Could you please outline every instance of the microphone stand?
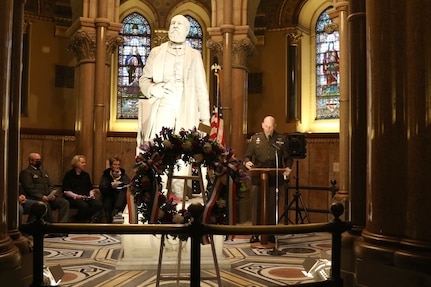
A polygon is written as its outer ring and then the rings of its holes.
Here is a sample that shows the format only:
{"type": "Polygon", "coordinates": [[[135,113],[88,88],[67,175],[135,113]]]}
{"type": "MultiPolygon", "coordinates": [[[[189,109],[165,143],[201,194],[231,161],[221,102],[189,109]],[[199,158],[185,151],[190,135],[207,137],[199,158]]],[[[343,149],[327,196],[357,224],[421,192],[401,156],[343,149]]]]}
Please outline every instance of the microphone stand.
{"type": "MultiPolygon", "coordinates": [[[[273,144],[273,145],[275,149],[276,172],[276,184],[275,193],[276,197],[275,199],[276,203],[275,210],[275,216],[276,226],[278,223],[278,212],[279,206],[278,208],[279,202],[279,168],[278,151],[281,149],[275,144],[273,144]]],[[[268,254],[278,256],[282,255],[286,253],[285,251],[278,250],[278,235],[274,235],[275,240],[275,244],[274,248],[270,251],[268,251],[268,254]]]]}

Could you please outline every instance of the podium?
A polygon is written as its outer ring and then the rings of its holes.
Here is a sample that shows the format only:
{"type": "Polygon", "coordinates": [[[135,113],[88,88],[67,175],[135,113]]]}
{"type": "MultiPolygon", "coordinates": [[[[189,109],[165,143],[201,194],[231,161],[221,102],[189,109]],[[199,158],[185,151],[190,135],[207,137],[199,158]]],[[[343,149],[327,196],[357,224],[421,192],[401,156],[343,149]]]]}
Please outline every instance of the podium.
{"type": "MultiPolygon", "coordinates": [[[[273,168],[252,168],[247,171],[251,178],[260,177],[261,181],[261,193],[262,197],[261,204],[261,224],[267,224],[268,220],[267,213],[269,201],[269,185],[269,178],[270,176],[278,178],[277,172],[281,169],[273,168]]],[[[260,235],[260,242],[252,243],[251,246],[253,248],[266,248],[270,249],[274,248],[275,244],[268,241],[268,236],[268,234],[260,235]]],[[[277,207],[278,203],[278,197],[276,193],[276,212],[278,209],[277,207]]],[[[277,224],[277,218],[276,219],[277,224]]]]}

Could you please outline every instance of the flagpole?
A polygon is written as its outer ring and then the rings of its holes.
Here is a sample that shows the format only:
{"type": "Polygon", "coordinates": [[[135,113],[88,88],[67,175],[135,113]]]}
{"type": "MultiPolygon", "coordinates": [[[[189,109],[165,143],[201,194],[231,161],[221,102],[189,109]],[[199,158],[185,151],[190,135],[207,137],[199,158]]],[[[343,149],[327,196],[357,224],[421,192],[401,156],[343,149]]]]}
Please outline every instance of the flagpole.
{"type": "Polygon", "coordinates": [[[216,61],[211,67],[212,71],[213,69],[214,82],[215,82],[213,94],[213,106],[217,107],[217,109],[220,109],[220,99],[219,95],[220,91],[220,84],[219,75],[218,71],[222,68],[221,67],[216,61]]]}
{"type": "Polygon", "coordinates": [[[211,69],[213,72],[213,84],[214,82],[212,89],[212,100],[213,106],[215,106],[217,102],[218,99],[217,98],[219,86],[218,79],[218,70],[222,69],[221,68],[218,63],[218,61],[217,57],[214,57],[214,63],[211,67],[211,69]]]}
{"type": "Polygon", "coordinates": [[[220,93],[220,79],[218,71],[222,68],[216,62],[210,67],[213,71],[214,78],[215,82],[213,96],[215,97],[213,100],[213,114],[211,118],[211,126],[210,139],[212,139],[224,146],[225,142],[224,141],[224,124],[222,114],[221,100],[220,93]]]}

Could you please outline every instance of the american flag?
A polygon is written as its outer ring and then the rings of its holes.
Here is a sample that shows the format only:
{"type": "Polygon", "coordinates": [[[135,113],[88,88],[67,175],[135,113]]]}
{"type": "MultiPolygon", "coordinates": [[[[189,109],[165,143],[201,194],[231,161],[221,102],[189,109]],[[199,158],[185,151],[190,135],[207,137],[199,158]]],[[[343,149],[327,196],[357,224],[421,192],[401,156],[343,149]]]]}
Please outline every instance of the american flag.
{"type": "Polygon", "coordinates": [[[218,71],[221,67],[217,64],[212,64],[212,70],[214,70],[214,75],[216,84],[215,88],[214,97],[213,111],[211,119],[211,129],[210,133],[209,138],[218,142],[224,147],[225,143],[224,132],[224,124],[222,112],[220,92],[219,85],[219,76],[218,71]]]}

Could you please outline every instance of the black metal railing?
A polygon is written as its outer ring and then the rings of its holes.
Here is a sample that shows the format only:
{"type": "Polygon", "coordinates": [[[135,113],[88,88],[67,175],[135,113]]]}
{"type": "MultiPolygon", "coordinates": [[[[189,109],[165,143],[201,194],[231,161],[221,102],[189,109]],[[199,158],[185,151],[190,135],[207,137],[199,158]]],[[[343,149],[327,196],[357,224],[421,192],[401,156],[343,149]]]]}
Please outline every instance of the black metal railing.
{"type": "Polygon", "coordinates": [[[171,234],[188,235],[191,239],[190,284],[191,287],[200,286],[201,266],[201,242],[202,236],[206,234],[223,235],[275,234],[302,234],[320,232],[327,232],[332,234],[331,272],[329,279],[325,281],[301,284],[300,286],[326,286],[343,287],[343,282],[340,276],[341,272],[341,234],[346,231],[352,228],[351,223],[342,221],[340,217],[344,211],[344,206],[340,203],[335,203],[331,206],[330,211],[333,215],[334,219],[327,223],[315,223],[296,225],[283,225],[236,226],[224,225],[211,225],[203,224],[200,220],[204,207],[200,204],[192,204],[188,208],[194,219],[191,224],[93,224],[59,223],[46,223],[41,219],[46,212],[46,206],[42,203],[32,205],[32,211],[38,218],[34,223],[25,224],[20,226],[20,231],[33,235],[34,252],[33,257],[33,276],[32,287],[46,286],[43,282],[43,270],[44,264],[43,259],[44,239],[44,235],[50,233],[95,234],[161,234],[166,235],[171,234]]]}

